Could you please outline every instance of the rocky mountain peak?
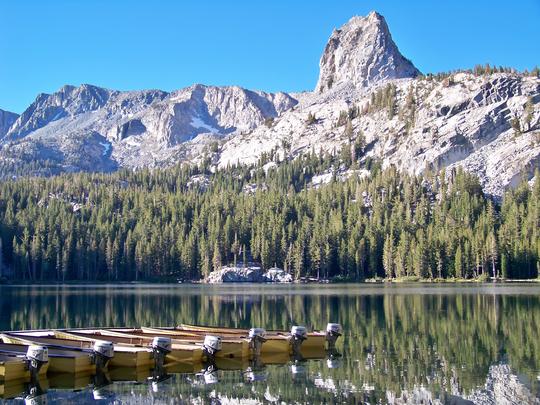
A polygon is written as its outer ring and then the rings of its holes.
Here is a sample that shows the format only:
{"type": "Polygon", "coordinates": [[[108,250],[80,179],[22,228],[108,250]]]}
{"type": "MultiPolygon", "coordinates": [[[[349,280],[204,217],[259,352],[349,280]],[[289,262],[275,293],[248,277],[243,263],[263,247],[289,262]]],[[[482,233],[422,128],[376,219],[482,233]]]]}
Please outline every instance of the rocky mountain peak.
{"type": "Polygon", "coordinates": [[[52,122],[68,116],[72,116],[83,113],[96,110],[104,106],[114,92],[106,89],[91,85],[84,84],[78,87],[70,85],[65,85],[56,92],[52,94],[40,93],[35,100],[17,119],[5,136],[11,139],[16,139],[43,127],[52,122]]]}
{"type": "Polygon", "coordinates": [[[316,91],[320,93],[342,84],[351,83],[358,87],[366,87],[386,79],[409,78],[416,77],[420,72],[412,63],[402,55],[393,40],[384,17],[376,12],[372,12],[367,16],[363,17],[359,16],[352,17],[347,23],[340,28],[334,30],[326,46],[320,61],[320,73],[316,91]]]}

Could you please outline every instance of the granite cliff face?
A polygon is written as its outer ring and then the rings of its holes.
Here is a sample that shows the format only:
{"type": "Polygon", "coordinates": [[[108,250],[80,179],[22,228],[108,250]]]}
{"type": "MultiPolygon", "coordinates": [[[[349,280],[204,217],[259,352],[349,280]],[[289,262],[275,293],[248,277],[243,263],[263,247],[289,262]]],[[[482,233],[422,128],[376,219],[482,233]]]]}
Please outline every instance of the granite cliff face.
{"type": "Polygon", "coordinates": [[[385,166],[394,165],[401,170],[419,174],[429,170],[462,167],[478,175],[486,191],[499,196],[506,187],[515,185],[524,175],[529,180],[540,165],[540,80],[537,76],[495,71],[478,74],[463,72],[434,77],[421,75],[411,62],[404,58],[393,41],[384,18],[373,11],[367,17],[354,17],[341,28],[333,32],[321,58],[319,80],[315,91],[295,94],[278,93],[273,94],[233,87],[195,85],[170,93],[158,90],[134,91],[115,91],[89,85],[67,86],[50,95],[42,94],[19,116],[0,112],[0,171],[3,176],[15,173],[45,175],[71,171],[111,171],[119,168],[164,167],[180,162],[196,163],[209,153],[217,169],[233,164],[254,164],[263,153],[276,152],[274,165],[285,159],[292,159],[311,151],[335,153],[345,144],[353,144],[364,138],[361,160],[379,158],[385,166]]]}
{"type": "Polygon", "coordinates": [[[403,78],[412,78],[421,74],[409,60],[402,56],[392,38],[384,17],[375,12],[371,12],[368,16],[364,17],[355,16],[339,29],[333,31],[320,60],[320,74],[316,89],[320,93],[343,84],[350,84],[366,87],[385,80],[403,78]]]}
{"type": "Polygon", "coordinates": [[[530,179],[540,162],[540,79],[505,73],[497,73],[479,76],[467,73],[458,73],[442,81],[422,79],[402,79],[367,88],[348,86],[318,94],[305,95],[297,106],[277,119],[271,128],[259,127],[249,135],[234,137],[223,145],[219,158],[220,167],[238,163],[255,163],[262,152],[277,150],[279,158],[293,158],[312,150],[333,153],[348,143],[354,142],[362,135],[365,139],[364,153],[361,159],[380,158],[385,166],[394,165],[401,170],[419,174],[427,170],[462,167],[478,175],[486,191],[500,196],[505,187],[517,184],[523,174],[530,179]],[[376,98],[383,98],[383,94],[393,94],[390,108],[377,103],[376,98]],[[511,125],[513,120],[519,122],[520,131],[516,131],[511,125]],[[340,116],[345,114],[352,118],[343,120],[340,116]],[[307,122],[310,115],[316,118],[313,122],[307,122]]]}

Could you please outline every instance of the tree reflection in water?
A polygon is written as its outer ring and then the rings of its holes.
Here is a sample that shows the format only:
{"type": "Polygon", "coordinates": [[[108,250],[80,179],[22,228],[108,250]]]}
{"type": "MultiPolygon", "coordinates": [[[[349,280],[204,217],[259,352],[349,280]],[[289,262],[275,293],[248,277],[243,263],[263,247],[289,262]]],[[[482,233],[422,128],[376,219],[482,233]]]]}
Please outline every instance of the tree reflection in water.
{"type": "MultiPolygon", "coordinates": [[[[116,383],[105,388],[109,396],[120,400],[145,402],[160,399],[180,398],[188,402],[197,397],[204,403],[212,403],[210,397],[246,399],[261,401],[339,402],[354,403],[425,398],[447,400],[453,396],[473,396],[499,378],[530,391],[531,398],[538,398],[540,362],[540,287],[532,285],[380,286],[357,285],[301,286],[158,286],[154,285],[116,286],[98,286],[0,287],[0,329],[24,329],[98,326],[155,326],[188,323],[249,328],[255,326],[271,329],[289,329],[292,324],[304,324],[311,328],[323,329],[327,322],[340,322],[345,331],[337,346],[339,354],[331,352],[322,359],[299,361],[285,359],[286,364],[255,364],[246,362],[213,369],[185,370],[158,384],[116,383]]],[[[91,389],[77,393],[48,391],[50,398],[60,395],[91,395],[91,389]]]]}

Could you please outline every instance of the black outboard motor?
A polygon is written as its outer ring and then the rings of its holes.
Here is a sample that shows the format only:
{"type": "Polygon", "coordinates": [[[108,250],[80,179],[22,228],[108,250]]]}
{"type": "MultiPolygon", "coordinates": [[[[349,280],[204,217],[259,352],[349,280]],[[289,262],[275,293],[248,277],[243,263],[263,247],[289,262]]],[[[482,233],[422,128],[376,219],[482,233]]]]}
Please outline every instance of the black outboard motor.
{"type": "Polygon", "coordinates": [[[38,381],[39,372],[44,364],[48,363],[48,348],[42,346],[33,345],[29,346],[27,351],[26,358],[27,367],[30,373],[31,381],[38,381]]]}
{"type": "Polygon", "coordinates": [[[106,368],[109,362],[114,356],[114,346],[112,342],[106,341],[96,341],[93,346],[93,360],[97,371],[104,371],[106,368]]]}
{"type": "Polygon", "coordinates": [[[307,339],[307,329],[303,326],[292,326],[290,334],[290,340],[292,348],[292,353],[295,358],[303,358],[300,351],[302,343],[307,339]]]}
{"type": "Polygon", "coordinates": [[[343,334],[343,330],[341,325],[336,323],[328,323],[326,329],[326,340],[328,343],[328,348],[330,349],[334,349],[337,339],[343,334]]]}
{"type": "Polygon", "coordinates": [[[47,396],[43,394],[45,393],[40,384],[39,377],[39,373],[41,369],[48,361],[48,348],[46,347],[35,345],[28,346],[26,357],[26,366],[30,373],[30,381],[24,397],[25,403],[34,405],[35,404],[47,404],[47,396]]]}
{"type": "Polygon", "coordinates": [[[215,358],[217,354],[222,348],[222,341],[221,337],[210,335],[206,335],[204,339],[203,346],[203,353],[206,357],[208,363],[215,363],[215,358]]]}
{"type": "Polygon", "coordinates": [[[154,337],[152,342],[152,346],[154,361],[154,375],[161,375],[165,374],[164,366],[165,360],[166,355],[170,353],[172,349],[172,343],[171,338],[167,337],[154,337]]]}
{"type": "Polygon", "coordinates": [[[107,371],[107,367],[110,361],[114,356],[114,346],[112,342],[106,341],[96,341],[93,346],[93,361],[96,366],[96,373],[93,377],[94,392],[93,390],[94,399],[100,399],[104,392],[102,388],[112,383],[107,371]]]}
{"type": "Polygon", "coordinates": [[[262,328],[250,328],[248,337],[249,341],[249,345],[254,358],[260,357],[263,343],[267,341],[266,336],[266,330],[262,328]]]}

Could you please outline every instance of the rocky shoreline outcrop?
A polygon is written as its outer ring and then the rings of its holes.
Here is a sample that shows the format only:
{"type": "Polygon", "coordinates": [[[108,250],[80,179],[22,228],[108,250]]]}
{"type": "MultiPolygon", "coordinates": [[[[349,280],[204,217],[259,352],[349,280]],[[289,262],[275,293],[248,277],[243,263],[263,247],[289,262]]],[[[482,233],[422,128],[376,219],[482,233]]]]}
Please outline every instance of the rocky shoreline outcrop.
{"type": "Polygon", "coordinates": [[[211,284],[244,282],[249,283],[289,283],[293,281],[293,277],[282,269],[276,267],[264,271],[261,267],[255,266],[241,267],[227,266],[212,272],[202,281],[205,283],[211,284]]]}

